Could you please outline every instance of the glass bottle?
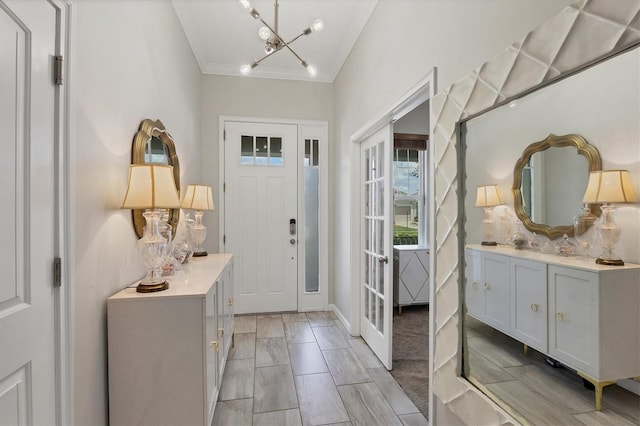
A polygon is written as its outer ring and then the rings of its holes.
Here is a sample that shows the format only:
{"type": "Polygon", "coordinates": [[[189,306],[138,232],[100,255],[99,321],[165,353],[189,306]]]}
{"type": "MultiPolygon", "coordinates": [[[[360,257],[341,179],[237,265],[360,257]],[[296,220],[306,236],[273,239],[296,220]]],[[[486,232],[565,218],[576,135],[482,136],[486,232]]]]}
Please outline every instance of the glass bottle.
{"type": "Polygon", "coordinates": [[[568,235],[564,234],[561,241],[557,242],[555,246],[556,253],[560,256],[564,256],[567,257],[573,255],[575,250],[575,246],[569,239],[568,235]]]}
{"type": "Polygon", "coordinates": [[[516,231],[511,238],[511,242],[517,250],[523,249],[527,247],[527,243],[528,241],[527,236],[524,231],[523,225],[521,221],[517,220],[515,223],[516,227],[516,231]]]}
{"type": "Polygon", "coordinates": [[[583,256],[587,257],[589,253],[594,236],[593,228],[592,227],[597,219],[597,217],[591,213],[589,206],[585,205],[578,215],[574,219],[574,236],[580,247],[583,256]]]}

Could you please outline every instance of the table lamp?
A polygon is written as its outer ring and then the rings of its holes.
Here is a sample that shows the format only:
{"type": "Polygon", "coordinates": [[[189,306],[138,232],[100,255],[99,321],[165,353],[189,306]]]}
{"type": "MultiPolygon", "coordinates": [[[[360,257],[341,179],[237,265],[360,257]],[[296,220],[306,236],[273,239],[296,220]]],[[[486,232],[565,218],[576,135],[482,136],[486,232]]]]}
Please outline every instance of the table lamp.
{"type": "Polygon", "coordinates": [[[179,198],[174,179],[173,166],[154,164],[130,164],[127,189],[123,203],[121,208],[134,209],[146,209],[143,215],[146,221],[144,235],[138,240],[138,249],[147,272],[145,276],[137,287],[137,292],[145,293],[165,290],[169,288],[169,284],[162,277],[161,270],[163,259],[166,254],[167,245],[171,243],[159,232],[160,218],[160,213],[159,209],[180,207],[179,198]]]}
{"type": "Polygon", "coordinates": [[[194,245],[194,250],[193,257],[199,257],[209,255],[206,251],[202,249],[202,245],[206,237],[207,229],[202,223],[203,210],[215,210],[214,206],[211,187],[203,185],[188,185],[183,199],[181,205],[182,208],[195,210],[194,216],[196,222],[190,227],[189,231],[191,239],[194,245]]]}
{"type": "Polygon", "coordinates": [[[493,220],[491,215],[492,207],[503,204],[501,194],[498,185],[492,184],[494,185],[479,186],[477,189],[477,194],[475,206],[484,208],[485,216],[482,225],[483,239],[481,245],[490,246],[496,246],[497,242],[493,238],[494,231],[493,228],[493,220]]]}
{"type": "Polygon", "coordinates": [[[613,251],[621,233],[621,228],[613,221],[613,208],[612,203],[633,203],[638,201],[632,183],[628,170],[604,170],[590,172],[587,188],[583,199],[583,203],[592,204],[603,204],[601,208],[603,216],[602,222],[598,230],[598,234],[603,248],[603,252],[596,260],[596,264],[606,265],[621,266],[625,264],[613,251]]]}

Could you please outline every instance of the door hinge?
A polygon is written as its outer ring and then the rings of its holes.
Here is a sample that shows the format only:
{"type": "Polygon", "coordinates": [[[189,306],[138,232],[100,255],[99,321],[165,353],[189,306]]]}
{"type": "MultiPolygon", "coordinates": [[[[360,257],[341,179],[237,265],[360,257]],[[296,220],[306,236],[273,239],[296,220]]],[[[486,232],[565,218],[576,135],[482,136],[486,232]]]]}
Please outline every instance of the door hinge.
{"type": "Polygon", "coordinates": [[[55,85],[59,85],[59,86],[63,85],[63,56],[55,56],[54,59],[54,71],[53,69],[54,75],[54,81],[55,85]]]}
{"type": "Polygon", "coordinates": [[[226,141],[226,129],[224,129],[223,132],[223,141],[226,141]]]}
{"type": "Polygon", "coordinates": [[[223,185],[223,192],[226,192],[226,182],[224,182],[223,185]]]}
{"type": "Polygon", "coordinates": [[[223,235],[223,244],[226,244],[226,235],[223,235]]]}
{"type": "Polygon", "coordinates": [[[61,258],[59,257],[55,257],[54,260],[54,287],[61,287],[62,283],[62,269],[61,258]]]}

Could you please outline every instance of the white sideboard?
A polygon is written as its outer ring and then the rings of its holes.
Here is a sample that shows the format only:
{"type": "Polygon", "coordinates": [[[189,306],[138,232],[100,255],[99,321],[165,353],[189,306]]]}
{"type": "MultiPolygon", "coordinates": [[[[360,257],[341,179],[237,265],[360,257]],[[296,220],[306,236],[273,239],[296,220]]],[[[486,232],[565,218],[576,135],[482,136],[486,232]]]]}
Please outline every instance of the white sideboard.
{"type": "Polygon", "coordinates": [[[394,248],[394,275],[393,279],[394,293],[394,305],[398,306],[400,315],[402,312],[402,307],[406,305],[423,304],[429,304],[429,250],[426,248],[421,248],[415,245],[396,245],[394,248]]]}
{"type": "Polygon", "coordinates": [[[110,423],[120,425],[177,425],[210,425],[211,423],[229,349],[233,341],[233,271],[231,254],[210,254],[206,257],[193,258],[177,273],[167,278],[170,285],[168,290],[155,293],[137,293],[135,288],[127,288],[110,297],[107,302],[110,423]]]}
{"type": "Polygon", "coordinates": [[[467,245],[466,252],[465,302],[468,314],[577,371],[580,376],[594,384],[596,391],[596,409],[601,409],[602,388],[618,380],[640,376],[640,265],[609,266],[597,265],[592,258],[564,257],[502,246],[467,245]]]}

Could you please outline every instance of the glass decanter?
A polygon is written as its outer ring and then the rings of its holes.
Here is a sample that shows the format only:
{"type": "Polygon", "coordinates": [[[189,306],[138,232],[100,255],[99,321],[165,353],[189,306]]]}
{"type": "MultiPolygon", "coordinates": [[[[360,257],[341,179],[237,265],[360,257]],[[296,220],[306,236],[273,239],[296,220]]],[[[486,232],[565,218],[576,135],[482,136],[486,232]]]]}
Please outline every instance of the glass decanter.
{"type": "Polygon", "coordinates": [[[593,228],[592,227],[597,219],[597,217],[591,213],[589,206],[585,205],[579,214],[574,219],[574,236],[581,249],[583,256],[588,257],[591,246],[594,236],[593,228]]]}

